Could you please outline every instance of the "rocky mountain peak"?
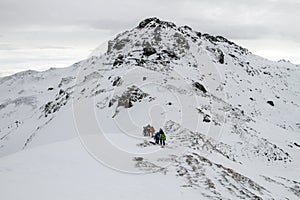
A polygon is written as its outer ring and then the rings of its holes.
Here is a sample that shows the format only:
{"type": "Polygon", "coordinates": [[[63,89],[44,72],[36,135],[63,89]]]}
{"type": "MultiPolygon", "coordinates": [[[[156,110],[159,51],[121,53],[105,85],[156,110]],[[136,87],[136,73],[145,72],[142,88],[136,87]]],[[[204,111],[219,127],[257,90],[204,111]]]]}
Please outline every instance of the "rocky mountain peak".
{"type": "Polygon", "coordinates": [[[175,28],[176,26],[175,24],[171,22],[163,21],[156,17],[151,17],[153,18],[147,18],[140,22],[138,26],[136,27],[140,29],[147,28],[153,28],[160,27],[167,28],[167,27],[171,28],[175,28]]]}
{"type": "Polygon", "coordinates": [[[137,27],[119,34],[112,40],[108,42],[107,54],[111,55],[114,59],[118,57],[118,61],[114,62],[120,64],[120,53],[124,60],[128,57],[134,57],[135,60],[140,60],[139,64],[143,63],[150,55],[157,56],[157,61],[161,60],[163,54],[166,56],[172,55],[172,58],[182,58],[190,55],[191,53],[190,49],[203,49],[210,54],[213,54],[217,62],[224,64],[224,56],[239,57],[239,55],[245,55],[250,53],[248,50],[238,45],[222,36],[213,36],[209,34],[195,31],[189,26],[178,26],[171,22],[163,21],[158,18],[154,17],[152,18],[148,18],[140,22],[137,27]],[[138,52],[142,52],[139,55],[138,52]]]}

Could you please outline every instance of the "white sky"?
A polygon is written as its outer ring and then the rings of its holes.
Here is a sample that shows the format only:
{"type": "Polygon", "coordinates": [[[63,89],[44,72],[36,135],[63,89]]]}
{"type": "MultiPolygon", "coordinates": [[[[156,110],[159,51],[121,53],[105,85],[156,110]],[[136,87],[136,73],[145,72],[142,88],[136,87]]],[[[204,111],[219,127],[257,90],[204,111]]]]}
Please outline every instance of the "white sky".
{"type": "Polygon", "coordinates": [[[285,59],[297,64],[300,64],[300,28],[299,24],[300,14],[300,0],[146,0],[125,0],[121,1],[113,0],[108,1],[96,0],[0,0],[0,76],[11,74],[20,70],[31,69],[43,70],[52,67],[65,67],[87,57],[93,49],[120,32],[134,27],[145,18],[155,16],[163,20],[171,21],[179,25],[187,25],[198,31],[216,35],[221,35],[247,48],[254,53],[273,60],[285,59]]]}

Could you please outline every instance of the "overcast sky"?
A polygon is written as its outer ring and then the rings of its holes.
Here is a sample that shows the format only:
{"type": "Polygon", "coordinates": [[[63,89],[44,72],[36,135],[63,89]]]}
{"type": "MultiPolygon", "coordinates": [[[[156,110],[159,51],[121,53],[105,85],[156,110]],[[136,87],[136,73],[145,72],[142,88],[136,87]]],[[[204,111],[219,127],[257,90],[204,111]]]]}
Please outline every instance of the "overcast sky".
{"type": "Polygon", "coordinates": [[[247,48],[254,53],[272,60],[286,59],[300,65],[300,0],[294,0],[122,0],[118,1],[114,0],[105,1],[101,0],[0,0],[0,76],[27,69],[35,69],[40,70],[52,67],[65,67],[87,57],[92,50],[121,31],[135,27],[144,18],[155,16],[163,20],[171,21],[179,25],[188,25],[196,30],[216,35],[222,35],[247,48]]]}

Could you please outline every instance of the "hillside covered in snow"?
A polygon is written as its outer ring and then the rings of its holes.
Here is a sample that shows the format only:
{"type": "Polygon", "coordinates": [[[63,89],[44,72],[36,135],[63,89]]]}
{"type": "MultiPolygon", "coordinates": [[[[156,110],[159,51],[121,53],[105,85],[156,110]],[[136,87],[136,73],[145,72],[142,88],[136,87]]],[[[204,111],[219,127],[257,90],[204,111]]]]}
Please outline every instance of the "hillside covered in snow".
{"type": "Polygon", "coordinates": [[[2,199],[151,199],[156,195],[158,199],[300,199],[300,90],[300,67],[284,60],[276,62],[265,59],[236,44],[221,36],[214,36],[196,31],[187,26],[180,26],[154,18],[149,18],[139,23],[137,27],[119,34],[113,40],[109,41],[106,53],[99,53],[97,49],[93,52],[92,56],[69,67],[58,69],[54,68],[41,72],[31,70],[0,78],[0,191],[2,199]],[[143,126],[152,124],[157,131],[161,128],[165,131],[167,138],[165,147],[155,145],[152,138],[142,136],[143,126]]]}

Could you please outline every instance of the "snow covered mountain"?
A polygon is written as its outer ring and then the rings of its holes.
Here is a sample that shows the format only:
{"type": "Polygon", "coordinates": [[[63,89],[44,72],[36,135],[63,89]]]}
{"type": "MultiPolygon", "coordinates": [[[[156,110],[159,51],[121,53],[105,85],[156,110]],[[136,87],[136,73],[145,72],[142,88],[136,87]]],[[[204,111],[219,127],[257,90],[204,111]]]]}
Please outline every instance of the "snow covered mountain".
{"type": "Polygon", "coordinates": [[[139,23],[137,27],[118,35],[109,43],[105,54],[94,51],[90,57],[67,68],[61,69],[52,68],[43,72],[27,71],[0,78],[0,176],[1,194],[7,199],[18,199],[25,196],[31,199],[80,199],[84,198],[139,199],[153,199],[153,192],[161,199],[300,199],[300,111],[299,107],[300,67],[284,60],[276,62],[265,59],[254,54],[221,36],[214,36],[197,32],[186,26],[179,27],[172,23],[150,18],[139,23]],[[157,130],[162,127],[167,136],[167,146],[163,148],[152,143],[152,138],[143,137],[141,128],[148,123],[152,124],[157,130]],[[156,185],[164,190],[153,191],[156,185]],[[21,186],[20,194],[13,191],[21,186]],[[89,154],[83,151],[82,143],[89,154]],[[95,162],[90,155],[102,163],[95,162]],[[129,173],[144,174],[138,176],[129,173]]]}

